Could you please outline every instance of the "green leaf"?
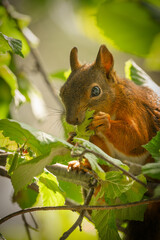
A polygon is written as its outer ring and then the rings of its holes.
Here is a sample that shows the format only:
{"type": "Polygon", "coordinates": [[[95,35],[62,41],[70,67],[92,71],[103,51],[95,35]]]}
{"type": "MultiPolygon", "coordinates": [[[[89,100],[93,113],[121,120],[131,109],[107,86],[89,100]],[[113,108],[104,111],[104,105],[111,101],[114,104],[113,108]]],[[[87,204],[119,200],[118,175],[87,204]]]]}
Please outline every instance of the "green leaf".
{"type": "MultiPolygon", "coordinates": [[[[130,220],[143,221],[144,217],[144,213],[146,209],[146,205],[142,205],[144,206],[137,206],[120,209],[115,210],[116,217],[117,219],[126,220],[130,220]]],[[[135,181],[133,181],[133,183],[131,187],[120,196],[120,201],[121,199],[122,203],[134,202],[142,200],[144,194],[147,190],[146,188],[137,182],[135,181]]],[[[138,178],[140,180],[145,183],[146,183],[146,180],[144,176],[143,175],[139,175],[138,178]]]]}
{"type": "MultiPolygon", "coordinates": [[[[15,189],[15,192],[17,192],[27,185],[33,178],[35,176],[39,175],[43,170],[45,166],[50,164],[55,156],[60,155],[67,154],[64,151],[65,148],[72,148],[72,145],[63,140],[60,140],[49,135],[43,132],[37,130],[25,124],[17,122],[13,120],[3,119],[0,122],[0,130],[3,131],[3,136],[7,137],[7,142],[9,136],[9,139],[21,145],[25,144],[25,146],[30,147],[31,150],[40,156],[35,158],[20,165],[13,171],[12,180],[13,185],[15,189]]],[[[4,141],[4,139],[2,136],[2,141],[4,141]]]]}
{"type": "Polygon", "coordinates": [[[81,186],[79,186],[73,183],[69,182],[65,182],[61,180],[58,179],[60,188],[65,192],[66,196],[66,198],[72,199],[73,200],[79,203],[80,204],[82,204],[83,203],[82,190],[81,186]]]}
{"type": "Polygon", "coordinates": [[[19,153],[18,152],[14,152],[16,153],[11,157],[13,158],[9,160],[11,160],[11,162],[10,166],[8,170],[8,174],[11,175],[12,172],[17,168],[18,164],[19,153]]]}
{"type": "MultiPolygon", "coordinates": [[[[23,55],[22,54],[25,56],[29,53],[30,49],[28,45],[27,41],[24,36],[19,30],[17,27],[17,23],[16,22],[13,18],[9,17],[7,12],[6,11],[4,7],[0,6],[1,19],[0,32],[1,32],[6,35],[6,36],[11,37],[19,41],[20,40],[22,43],[22,45],[18,42],[17,41],[15,42],[14,51],[18,52],[19,55],[23,55]],[[21,45],[22,47],[22,52],[20,49],[21,45]]],[[[7,45],[7,49],[9,47],[10,49],[6,51],[12,51],[13,53],[12,45],[14,45],[14,41],[10,43],[11,45],[10,47],[8,42],[7,41],[8,46],[7,45]]],[[[4,40],[8,41],[6,39],[4,40]]]]}
{"type": "Polygon", "coordinates": [[[29,188],[25,188],[27,189],[24,189],[20,191],[16,194],[14,194],[13,198],[13,202],[17,202],[22,209],[28,208],[33,206],[33,205],[36,201],[38,194],[39,193],[29,188]]]}
{"type": "Polygon", "coordinates": [[[158,94],[160,94],[160,88],[142,69],[132,60],[128,60],[125,64],[125,72],[126,78],[127,78],[133,81],[138,85],[142,85],[146,86],[150,88],[158,94]]]}
{"type": "Polygon", "coordinates": [[[122,172],[116,171],[112,171],[110,172],[106,172],[106,178],[104,182],[102,184],[103,189],[104,187],[105,194],[105,198],[107,198],[114,199],[118,197],[123,193],[130,189],[132,187],[133,183],[133,181],[121,173],[122,172]]]}
{"type": "Polygon", "coordinates": [[[9,86],[10,87],[12,96],[15,96],[15,92],[18,87],[17,80],[16,76],[14,74],[7,65],[4,65],[0,66],[0,75],[6,82],[9,86]]]}
{"type": "Polygon", "coordinates": [[[141,205],[143,206],[126,207],[128,208],[121,209],[117,209],[115,210],[116,218],[116,219],[123,220],[128,220],[143,221],[144,219],[144,214],[146,210],[147,206],[145,205],[141,205]]]}
{"type": "Polygon", "coordinates": [[[160,180],[160,162],[155,163],[157,162],[153,163],[149,163],[143,166],[142,165],[142,170],[143,174],[148,176],[152,178],[160,180]]]}
{"type": "Polygon", "coordinates": [[[57,180],[55,176],[47,172],[43,173],[42,173],[37,183],[39,187],[39,191],[41,196],[42,196],[43,206],[59,206],[64,205],[65,201],[65,199],[63,195],[63,193],[60,189],[58,185],[58,184],[57,180]]]}
{"type": "Polygon", "coordinates": [[[48,153],[47,153],[44,155],[42,155],[20,165],[19,165],[13,173],[11,177],[12,183],[16,193],[23,188],[32,181],[33,177],[37,176],[42,173],[46,165],[52,164],[51,163],[54,157],[61,154],[61,150],[63,149],[63,143],[57,142],[59,143],[59,147],[58,147],[56,142],[55,141],[55,146],[52,145],[53,149],[52,149],[50,154],[48,153]],[[61,144],[61,148],[60,146],[61,144]]]}
{"type": "Polygon", "coordinates": [[[0,66],[5,65],[9,66],[7,65],[9,65],[11,60],[11,56],[9,52],[5,52],[7,53],[0,54],[0,66]]]}
{"type": "Polygon", "coordinates": [[[63,140],[61,140],[50,135],[35,129],[26,124],[18,122],[14,120],[5,119],[1,119],[0,122],[0,130],[3,131],[3,134],[5,137],[9,137],[9,139],[14,141],[21,145],[24,144],[28,147],[30,147],[32,151],[36,153],[38,155],[44,155],[50,152],[50,151],[52,147],[65,146],[69,148],[73,146],[67,142],[63,140]]]}
{"type": "Polygon", "coordinates": [[[95,155],[87,153],[86,155],[85,153],[85,156],[91,165],[92,170],[94,170],[96,172],[100,179],[105,180],[105,173],[101,167],[100,167],[98,163],[99,161],[99,160],[95,155]]]}
{"type": "Polygon", "coordinates": [[[17,143],[14,141],[12,141],[8,138],[10,137],[4,137],[4,134],[3,136],[2,131],[0,131],[0,148],[3,149],[5,148],[6,149],[9,151],[16,151],[18,147],[17,143]]]}
{"type": "Polygon", "coordinates": [[[69,76],[71,72],[71,70],[60,70],[62,71],[58,71],[50,74],[50,78],[51,80],[56,78],[57,79],[61,80],[66,81],[69,76]]]}
{"type": "Polygon", "coordinates": [[[30,148],[35,153],[40,156],[21,164],[13,171],[12,178],[12,182],[16,193],[23,188],[29,183],[30,183],[34,176],[39,175],[43,170],[45,166],[50,164],[55,156],[60,155],[66,154],[67,153],[63,150],[67,148],[72,148],[73,146],[67,142],[53,137],[43,132],[37,130],[25,124],[17,122],[13,120],[3,119],[0,122],[0,130],[3,131],[3,136],[7,137],[11,140],[16,142],[16,143],[21,145],[25,144],[25,146],[30,148]]]}
{"type": "Polygon", "coordinates": [[[10,104],[10,103],[12,99],[10,88],[8,84],[7,84],[5,80],[0,77],[0,102],[3,103],[10,104]]]}
{"type": "Polygon", "coordinates": [[[7,53],[5,52],[9,51],[13,52],[12,48],[9,46],[8,42],[4,37],[4,36],[0,31],[0,53],[7,53]]]}
{"type": "Polygon", "coordinates": [[[8,117],[9,111],[9,104],[4,102],[0,104],[0,119],[3,119],[8,117]]]}
{"type": "Polygon", "coordinates": [[[5,80],[0,77],[0,119],[8,117],[9,112],[10,104],[12,100],[12,98],[10,88],[6,82],[5,80]]]}
{"type": "Polygon", "coordinates": [[[9,37],[5,35],[0,32],[0,43],[1,41],[0,47],[0,51],[3,53],[7,51],[10,51],[21,56],[22,57],[24,57],[21,51],[22,49],[22,42],[20,40],[10,37],[9,37]]]}
{"type": "Polygon", "coordinates": [[[87,126],[88,127],[92,120],[94,112],[94,109],[93,111],[87,110],[85,114],[85,120],[81,123],[83,124],[78,125],[76,131],[77,135],[75,136],[78,138],[82,138],[88,140],[89,140],[90,136],[94,134],[94,132],[95,131],[91,130],[86,131],[87,126]]]}
{"type": "Polygon", "coordinates": [[[149,150],[149,152],[156,161],[160,161],[160,131],[158,131],[156,136],[152,138],[152,140],[148,143],[145,145],[142,146],[145,148],[148,152],[149,150]]]}
{"type": "Polygon", "coordinates": [[[63,115],[61,121],[62,119],[62,123],[64,131],[64,135],[66,139],[69,137],[69,133],[77,131],[76,130],[76,126],[72,125],[67,123],[65,119],[65,115],[64,117],[63,115]]]}
{"type": "MultiPolygon", "coordinates": [[[[145,187],[136,181],[134,181],[133,184],[130,189],[129,189],[125,192],[126,198],[127,196],[127,201],[130,202],[140,201],[143,198],[144,194],[147,190],[145,187]]],[[[146,179],[142,174],[136,177],[138,178],[138,179],[142,181],[142,182],[146,184],[146,179]]]]}
{"type": "Polygon", "coordinates": [[[10,69],[7,65],[1,65],[0,68],[0,78],[1,76],[6,83],[7,83],[11,90],[11,93],[14,98],[15,106],[18,107],[23,103],[26,101],[25,97],[22,95],[18,89],[17,77],[15,75],[10,69]]]}
{"type": "MultiPolygon", "coordinates": [[[[127,170],[129,169],[127,165],[124,164],[119,160],[111,157],[98,147],[92,143],[84,139],[80,138],[74,138],[76,142],[81,143],[79,144],[83,144],[84,147],[92,150],[96,152],[97,153],[101,154],[101,155],[109,160],[115,164],[124,168],[127,170]]],[[[110,166],[110,164],[104,160],[103,160],[99,158],[98,159],[98,163],[108,165],[110,166]]]]}
{"type": "Polygon", "coordinates": [[[94,134],[94,131],[90,130],[86,131],[86,127],[91,123],[94,111],[93,109],[93,111],[87,110],[85,114],[85,118],[81,125],[75,126],[71,125],[67,123],[64,117],[62,119],[62,123],[64,128],[65,134],[66,139],[68,137],[70,132],[75,132],[77,134],[76,137],[77,138],[82,138],[88,140],[89,140],[90,136],[94,134]]]}
{"type": "Polygon", "coordinates": [[[109,240],[119,240],[121,239],[118,233],[117,226],[116,228],[115,216],[114,211],[110,210],[106,210],[102,211],[101,211],[96,210],[92,211],[92,219],[95,224],[95,226],[98,231],[100,239],[109,240]]]}
{"type": "Polygon", "coordinates": [[[146,56],[149,52],[152,43],[155,37],[160,31],[159,24],[151,17],[151,13],[142,5],[135,1],[134,2],[126,1],[119,1],[113,0],[111,1],[105,1],[100,7],[97,14],[97,22],[98,26],[102,31],[107,38],[116,46],[123,51],[127,52],[141,56],[146,56]]]}
{"type": "Polygon", "coordinates": [[[72,158],[71,155],[70,151],[64,148],[61,153],[61,155],[58,155],[54,157],[51,164],[60,163],[66,165],[68,165],[68,162],[76,159],[74,158],[72,158]]]}

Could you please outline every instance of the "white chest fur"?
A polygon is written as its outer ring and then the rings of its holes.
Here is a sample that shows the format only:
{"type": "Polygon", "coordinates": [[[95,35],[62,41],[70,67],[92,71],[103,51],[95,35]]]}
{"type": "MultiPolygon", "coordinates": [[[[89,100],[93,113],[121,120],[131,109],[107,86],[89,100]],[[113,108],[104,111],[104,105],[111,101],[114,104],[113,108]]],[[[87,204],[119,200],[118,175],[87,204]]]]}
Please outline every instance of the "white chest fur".
{"type": "Polygon", "coordinates": [[[125,154],[121,152],[117,149],[115,147],[107,138],[104,134],[100,133],[98,133],[98,136],[103,139],[104,143],[106,144],[107,148],[109,151],[109,155],[114,158],[116,158],[120,160],[126,160],[126,161],[142,165],[146,162],[145,161],[149,155],[149,154],[150,153],[146,152],[137,156],[131,156],[125,155],[125,154]]]}

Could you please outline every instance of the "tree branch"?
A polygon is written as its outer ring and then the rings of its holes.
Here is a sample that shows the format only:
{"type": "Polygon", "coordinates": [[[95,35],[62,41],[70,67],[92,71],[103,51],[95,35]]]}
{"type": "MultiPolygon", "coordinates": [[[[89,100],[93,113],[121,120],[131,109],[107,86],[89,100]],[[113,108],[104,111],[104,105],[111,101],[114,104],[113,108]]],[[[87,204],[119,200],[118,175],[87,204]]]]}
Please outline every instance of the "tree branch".
{"type": "Polygon", "coordinates": [[[81,153],[71,153],[72,157],[81,157],[85,155],[86,153],[90,153],[98,157],[99,158],[103,159],[105,161],[115,167],[121,171],[127,176],[131,177],[132,179],[136,181],[142,185],[146,188],[148,189],[148,186],[143,182],[137,178],[131,173],[127,171],[121,167],[117,165],[108,159],[103,155],[93,150],[91,150],[87,148],[86,148],[82,145],[79,144],[78,146],[83,148],[85,150],[81,153]]]}
{"type": "Polygon", "coordinates": [[[94,180],[93,175],[88,172],[79,171],[71,170],[68,171],[68,167],[64,165],[60,164],[56,163],[58,164],[50,165],[46,166],[46,169],[53,174],[59,179],[64,181],[71,182],[78,185],[81,185],[83,188],[88,189],[92,186],[95,186],[97,182],[95,182],[95,178],[94,180]]]}
{"type": "Polygon", "coordinates": [[[30,212],[42,211],[55,210],[70,210],[74,211],[87,210],[104,210],[123,209],[125,208],[137,206],[143,205],[147,204],[146,205],[160,202],[160,197],[151,199],[147,200],[144,200],[136,202],[129,203],[125,204],[113,205],[107,206],[109,205],[97,206],[87,206],[83,205],[71,206],[60,206],[38,207],[23,209],[13,213],[6,216],[1,219],[0,220],[0,224],[1,224],[12,218],[16,216],[30,212]]]}
{"type": "MultiPolygon", "coordinates": [[[[60,239],[60,240],[64,240],[78,227],[76,226],[80,226],[80,231],[81,229],[81,224],[86,211],[87,210],[83,209],[80,214],[80,215],[76,221],[68,231],[66,231],[60,239]]],[[[92,187],[89,191],[87,196],[85,200],[84,206],[85,206],[89,205],[89,201],[90,202],[94,192],[94,188],[92,187]]]]}
{"type": "Polygon", "coordinates": [[[41,74],[42,75],[45,82],[48,87],[49,90],[56,101],[56,102],[62,109],[62,104],[53,86],[50,82],[48,78],[48,76],[43,65],[41,60],[39,54],[38,50],[36,48],[32,48],[30,43],[28,39],[26,34],[23,31],[23,34],[25,37],[31,50],[31,53],[36,63],[37,68],[38,70],[41,74]]]}

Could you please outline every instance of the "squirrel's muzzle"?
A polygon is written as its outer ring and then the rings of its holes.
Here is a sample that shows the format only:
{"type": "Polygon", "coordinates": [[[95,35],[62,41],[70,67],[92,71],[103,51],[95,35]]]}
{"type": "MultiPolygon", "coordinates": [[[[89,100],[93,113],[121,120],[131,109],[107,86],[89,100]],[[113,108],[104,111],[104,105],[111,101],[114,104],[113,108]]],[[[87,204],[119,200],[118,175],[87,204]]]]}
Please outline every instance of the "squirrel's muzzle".
{"type": "Polygon", "coordinates": [[[85,117],[85,113],[81,112],[79,114],[71,113],[73,114],[68,113],[66,116],[66,119],[67,123],[71,124],[72,125],[80,125],[83,121],[85,117]]]}

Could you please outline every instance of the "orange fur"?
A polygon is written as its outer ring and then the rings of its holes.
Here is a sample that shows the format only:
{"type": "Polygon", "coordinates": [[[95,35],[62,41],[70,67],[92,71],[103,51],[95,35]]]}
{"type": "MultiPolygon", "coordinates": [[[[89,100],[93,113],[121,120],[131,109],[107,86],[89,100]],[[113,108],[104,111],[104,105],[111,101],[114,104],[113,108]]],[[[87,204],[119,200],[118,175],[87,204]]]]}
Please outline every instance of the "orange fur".
{"type": "MultiPolygon", "coordinates": [[[[102,45],[99,50],[96,60],[93,64],[89,64],[81,65],[78,60],[77,49],[73,48],[70,55],[71,67],[72,71],[67,81],[61,88],[60,95],[65,106],[66,110],[66,119],[68,123],[75,125],[81,124],[85,117],[85,113],[87,109],[95,110],[94,116],[92,121],[88,128],[95,131],[95,135],[90,137],[90,141],[99,147],[108,154],[113,157],[130,161],[141,164],[154,161],[153,160],[142,146],[150,141],[160,129],[160,97],[150,89],[142,86],[138,86],[131,81],[119,78],[113,69],[114,60],[112,55],[104,45],[102,45]],[[98,94],[92,94],[92,91],[95,87],[99,90],[98,94]]],[[[129,226],[126,238],[128,240],[135,240],[147,239],[160,240],[160,219],[159,221],[160,209],[159,204],[153,204],[146,211],[143,223],[134,221],[129,226]]],[[[100,166],[106,171],[108,171],[108,167],[104,166],[100,166]]],[[[85,158],[85,165],[90,168],[90,166],[85,158]]],[[[71,163],[71,167],[77,166],[77,163],[71,163]]],[[[96,195],[99,190],[100,185],[96,190],[96,195]]]]}
{"type": "Polygon", "coordinates": [[[134,162],[134,156],[136,163],[139,156],[141,160],[139,164],[144,164],[148,158],[146,151],[142,146],[152,139],[160,129],[160,104],[158,96],[152,90],[142,86],[138,86],[129,80],[119,78],[113,69],[113,56],[103,44],[100,48],[96,61],[92,64],[85,65],[81,65],[78,60],[76,47],[71,52],[71,64],[72,72],[67,81],[60,90],[60,95],[66,108],[66,118],[69,123],[74,124],[81,124],[85,117],[85,113],[88,108],[95,111],[93,120],[89,127],[91,129],[95,130],[95,135],[90,138],[90,141],[101,148],[105,152],[114,157],[121,159],[131,157],[131,161],[134,162]],[[91,98],[91,93],[94,86],[98,86],[100,90],[100,95],[91,98]]]}

